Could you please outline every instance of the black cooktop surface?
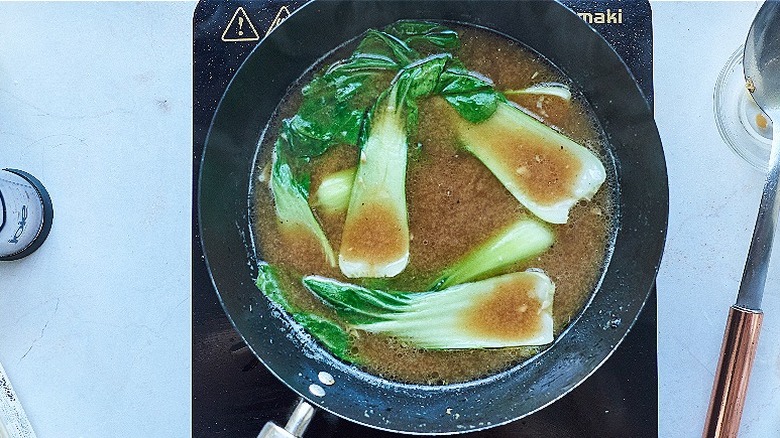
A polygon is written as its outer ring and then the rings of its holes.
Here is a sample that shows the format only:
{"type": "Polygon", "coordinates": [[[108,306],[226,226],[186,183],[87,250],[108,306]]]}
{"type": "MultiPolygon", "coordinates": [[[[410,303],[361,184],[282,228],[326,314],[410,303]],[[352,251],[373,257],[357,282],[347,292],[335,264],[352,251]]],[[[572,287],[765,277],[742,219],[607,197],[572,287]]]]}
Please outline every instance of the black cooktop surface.
{"type": "MultiPolygon", "coordinates": [[[[193,437],[255,437],[267,421],[272,420],[283,425],[299,397],[272,375],[250,352],[225,316],[207,272],[198,236],[197,213],[193,210],[193,437]]],[[[616,352],[598,371],[572,392],[547,408],[513,423],[471,435],[480,437],[657,437],[657,344],[656,295],[652,293],[638,321],[616,352]]],[[[242,62],[272,25],[278,23],[306,2],[300,1],[259,0],[238,2],[200,1],[194,15],[194,158],[193,181],[196,188],[201,154],[210,122],[228,83],[242,62]]],[[[648,99],[652,104],[652,24],[650,7],[647,1],[628,2],[621,0],[597,1],[564,0],[564,4],[585,16],[625,60],[648,99]]],[[[317,412],[305,437],[393,437],[402,435],[369,429],[324,412],[317,412]]],[[[197,209],[197,191],[193,203],[197,209]]]]}

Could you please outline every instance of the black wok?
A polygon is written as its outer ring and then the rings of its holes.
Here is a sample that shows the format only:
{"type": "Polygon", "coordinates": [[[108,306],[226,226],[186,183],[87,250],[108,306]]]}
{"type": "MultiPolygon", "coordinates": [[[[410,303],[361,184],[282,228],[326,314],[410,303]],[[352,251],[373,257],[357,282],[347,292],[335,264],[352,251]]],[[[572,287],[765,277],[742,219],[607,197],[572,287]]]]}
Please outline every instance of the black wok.
{"type": "Polygon", "coordinates": [[[226,313],[251,349],[273,374],[315,405],[347,419],[376,428],[413,433],[454,433],[491,427],[526,416],[565,395],[595,371],[617,347],[641,311],[653,283],[660,261],[666,233],[668,209],[668,187],[663,153],[650,108],[624,63],[605,41],[573,13],[558,3],[537,1],[315,1],[299,9],[256,48],[233,78],[216,112],[207,139],[201,169],[198,197],[200,234],[210,273],[226,313]],[[402,384],[381,379],[335,360],[314,341],[274,308],[253,284],[261,257],[253,243],[249,213],[251,176],[261,132],[290,85],[323,55],[370,28],[378,28],[402,18],[448,20],[481,25],[508,35],[544,55],[576,83],[592,107],[604,131],[616,161],[619,219],[613,254],[595,296],[577,320],[556,341],[552,347],[531,360],[488,378],[448,386],[429,386],[402,384]],[[336,384],[325,387],[317,377],[322,370],[333,376],[336,384]],[[309,391],[312,384],[325,388],[320,398],[309,391]]]}

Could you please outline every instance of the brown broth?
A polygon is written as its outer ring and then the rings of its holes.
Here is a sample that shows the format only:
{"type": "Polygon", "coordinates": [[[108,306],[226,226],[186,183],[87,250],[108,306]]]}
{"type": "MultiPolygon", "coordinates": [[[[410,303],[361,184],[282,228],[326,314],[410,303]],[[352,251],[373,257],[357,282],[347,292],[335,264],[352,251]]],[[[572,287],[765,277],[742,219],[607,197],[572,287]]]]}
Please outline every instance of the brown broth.
{"type": "MultiPolygon", "coordinates": [[[[505,168],[512,169],[516,172],[517,181],[525,193],[541,205],[553,205],[568,196],[581,171],[581,163],[575,154],[562,146],[558,148],[559,142],[521,130],[509,133],[493,133],[490,128],[484,124],[470,125],[463,137],[466,142],[476,141],[485,155],[496,157],[509,157],[504,161],[505,168]],[[485,138],[490,138],[491,142],[480,142],[485,138]]],[[[458,117],[454,109],[449,111],[458,117]]]]}
{"type": "MultiPolygon", "coordinates": [[[[458,146],[443,99],[429,98],[419,102],[420,118],[416,135],[409,139],[409,155],[406,186],[410,235],[410,261],[405,271],[385,283],[396,290],[425,290],[443,270],[503,227],[529,214],[477,158],[458,146]]],[[[555,245],[539,257],[519,263],[499,273],[512,272],[533,268],[543,269],[556,285],[553,307],[554,331],[557,337],[585,306],[600,278],[613,230],[612,201],[614,182],[610,179],[590,202],[581,202],[572,209],[568,224],[551,225],[556,235],[555,245]]],[[[389,379],[415,383],[441,384],[471,380],[503,370],[536,354],[547,347],[528,347],[439,351],[418,349],[392,338],[353,330],[353,352],[366,362],[362,365],[366,371],[389,379]]],[[[316,242],[291,239],[276,220],[271,192],[266,183],[259,183],[255,192],[255,231],[261,254],[266,261],[287,271],[288,300],[302,310],[335,318],[334,312],[317,299],[294,278],[315,274],[360,284],[360,280],[345,278],[338,269],[328,266],[316,242]]],[[[548,82],[570,83],[545,60],[517,43],[488,31],[464,26],[453,26],[461,35],[462,47],[457,55],[467,67],[492,79],[498,90],[522,89],[534,84],[548,82]]],[[[605,164],[608,174],[614,174],[597,127],[585,103],[577,98],[568,103],[556,102],[554,97],[529,99],[524,96],[512,99],[529,113],[595,152],[605,164]]],[[[335,147],[312,161],[312,194],[326,175],[355,166],[359,157],[355,146],[335,147]]],[[[296,113],[299,101],[293,97],[281,105],[278,117],[271,122],[263,143],[259,166],[266,169],[281,118],[296,113]]],[[[314,210],[334,250],[340,247],[345,213],[328,213],[314,210]]],[[[326,65],[345,55],[338,53],[324,61],[326,65]]],[[[292,96],[300,95],[300,83],[292,91],[292,96]]]]}
{"type": "Polygon", "coordinates": [[[536,286],[533,278],[522,278],[522,280],[498,285],[495,292],[484,298],[477,299],[472,308],[468,310],[465,323],[469,331],[490,337],[508,339],[519,337],[528,337],[538,332],[543,322],[541,313],[537,312],[542,304],[534,291],[536,286]]]}

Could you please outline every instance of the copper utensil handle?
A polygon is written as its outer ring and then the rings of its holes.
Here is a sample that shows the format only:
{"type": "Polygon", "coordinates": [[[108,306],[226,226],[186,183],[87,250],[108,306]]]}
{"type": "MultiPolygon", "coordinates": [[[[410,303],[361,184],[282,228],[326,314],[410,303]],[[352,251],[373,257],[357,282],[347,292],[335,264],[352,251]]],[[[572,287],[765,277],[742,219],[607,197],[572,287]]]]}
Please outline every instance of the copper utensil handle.
{"type": "Polygon", "coordinates": [[[747,391],[749,378],[755,356],[763,315],[761,311],[744,309],[733,305],[730,310],[721,351],[719,364],[717,369],[704,429],[703,438],[736,438],[739,427],[747,391]]]}

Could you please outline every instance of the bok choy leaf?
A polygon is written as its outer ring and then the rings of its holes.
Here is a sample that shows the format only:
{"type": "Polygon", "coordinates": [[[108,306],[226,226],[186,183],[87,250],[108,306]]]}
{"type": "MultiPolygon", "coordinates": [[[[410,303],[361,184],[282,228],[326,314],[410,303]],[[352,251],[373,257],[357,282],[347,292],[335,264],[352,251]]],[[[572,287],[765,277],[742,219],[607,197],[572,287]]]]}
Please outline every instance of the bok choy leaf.
{"type": "MultiPolygon", "coordinates": [[[[335,254],[308,204],[308,188],[310,172],[305,164],[335,145],[366,143],[359,138],[366,126],[369,110],[377,105],[377,96],[382,95],[398,72],[414,63],[419,63],[422,57],[418,49],[454,50],[459,44],[457,33],[439,24],[419,21],[402,21],[389,26],[383,31],[369,30],[352,55],[345,60],[335,63],[314,78],[303,88],[301,104],[296,114],[282,123],[281,135],[277,142],[271,182],[279,221],[290,228],[295,227],[305,230],[319,242],[329,263],[335,266],[335,254]]],[[[413,102],[399,106],[410,120],[416,120],[417,110],[413,100],[421,82],[411,76],[426,69],[419,66],[405,73],[406,80],[396,80],[393,95],[413,102]]],[[[382,111],[376,114],[375,126],[385,125],[382,111]]],[[[398,131],[398,137],[405,137],[405,132],[398,131]]],[[[424,85],[430,88],[436,79],[424,85]]],[[[376,148],[368,147],[369,152],[376,148]]]]}
{"type": "Polygon", "coordinates": [[[436,23],[406,20],[397,22],[380,31],[371,29],[367,32],[352,55],[347,59],[334,63],[321,74],[316,76],[302,90],[302,101],[298,112],[289,120],[290,136],[288,156],[297,159],[319,156],[331,147],[340,144],[356,145],[366,111],[374,104],[378,95],[387,88],[395,75],[403,68],[424,58],[418,50],[434,49],[438,54],[442,50],[448,53],[460,46],[457,32],[436,23]]]}
{"type": "Polygon", "coordinates": [[[492,348],[516,346],[544,345],[553,341],[553,329],[552,306],[555,286],[548,276],[538,270],[504,275],[477,282],[458,285],[437,292],[390,292],[365,288],[322,277],[310,276],[303,279],[304,284],[316,295],[335,310],[340,317],[352,328],[396,337],[420,348],[433,349],[492,348]]]}
{"type": "MultiPolygon", "coordinates": [[[[491,81],[454,64],[442,74],[436,90],[461,116],[456,122],[459,138],[468,150],[485,164],[519,202],[544,221],[558,224],[567,223],[570,209],[580,200],[592,198],[606,179],[606,171],[599,158],[591,151],[509,103],[504,95],[494,89],[491,81]]],[[[571,99],[571,91],[563,84],[542,84],[523,90],[508,90],[512,94],[528,94],[537,93],[551,95],[567,100],[571,99]]]]}
{"type": "Polygon", "coordinates": [[[442,74],[435,93],[440,95],[466,120],[472,123],[479,123],[486,120],[494,114],[500,102],[505,101],[504,97],[494,89],[491,81],[455,64],[442,74]]]}
{"type": "Polygon", "coordinates": [[[273,267],[265,263],[260,263],[256,285],[259,290],[274,303],[291,315],[305,330],[321,342],[332,353],[340,359],[350,362],[356,363],[360,360],[350,353],[350,339],[346,330],[334,322],[321,316],[300,311],[292,305],[286,298],[277,270],[273,267]]]}
{"type": "Polygon", "coordinates": [[[394,36],[401,40],[410,47],[420,51],[428,49],[439,50],[443,49],[444,51],[451,52],[459,47],[460,43],[458,33],[438,23],[424,21],[404,20],[400,20],[384,28],[384,32],[394,36]]]}

